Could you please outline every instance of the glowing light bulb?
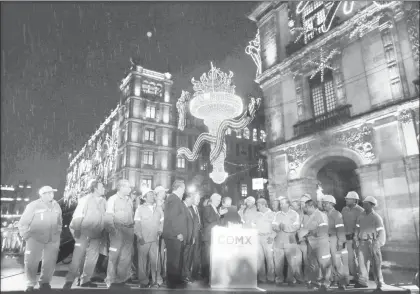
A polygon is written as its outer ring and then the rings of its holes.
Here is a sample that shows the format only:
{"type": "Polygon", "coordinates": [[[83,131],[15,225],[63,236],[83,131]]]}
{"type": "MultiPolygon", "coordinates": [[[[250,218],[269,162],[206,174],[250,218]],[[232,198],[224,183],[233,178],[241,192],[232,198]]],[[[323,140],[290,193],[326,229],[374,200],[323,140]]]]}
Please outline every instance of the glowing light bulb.
{"type": "Polygon", "coordinates": [[[148,31],[150,32],[147,32],[147,37],[150,38],[152,37],[152,32],[148,31]]]}

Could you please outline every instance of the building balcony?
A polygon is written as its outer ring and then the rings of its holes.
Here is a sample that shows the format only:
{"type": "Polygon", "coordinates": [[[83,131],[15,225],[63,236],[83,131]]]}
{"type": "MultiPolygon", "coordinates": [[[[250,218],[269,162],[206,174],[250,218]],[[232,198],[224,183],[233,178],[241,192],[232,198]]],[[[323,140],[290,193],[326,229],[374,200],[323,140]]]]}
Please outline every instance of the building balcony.
{"type": "Polygon", "coordinates": [[[335,108],[337,109],[332,110],[332,111],[298,123],[294,125],[294,136],[297,137],[315,133],[326,129],[340,124],[345,123],[350,120],[351,116],[350,111],[351,105],[346,105],[335,108]]]}

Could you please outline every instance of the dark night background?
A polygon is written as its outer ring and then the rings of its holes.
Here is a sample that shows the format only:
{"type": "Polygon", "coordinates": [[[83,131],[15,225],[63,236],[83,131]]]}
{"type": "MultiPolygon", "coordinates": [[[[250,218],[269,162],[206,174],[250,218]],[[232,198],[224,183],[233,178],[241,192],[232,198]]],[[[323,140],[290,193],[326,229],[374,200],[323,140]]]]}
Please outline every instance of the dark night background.
{"type": "Polygon", "coordinates": [[[237,91],[243,98],[259,92],[254,80],[256,68],[251,58],[243,52],[249,41],[255,37],[257,26],[245,17],[257,3],[254,2],[63,2],[2,2],[1,7],[1,157],[1,183],[10,185],[26,180],[33,183],[34,189],[47,184],[63,191],[69,152],[80,149],[119,101],[118,86],[129,67],[129,58],[138,56],[143,59],[144,67],[164,72],[171,71],[174,80],[173,95],[178,98],[182,88],[191,90],[191,77],[197,78],[210,69],[210,60],[224,71],[232,70],[237,91]],[[149,30],[153,34],[151,38],[146,37],[149,30]]]}

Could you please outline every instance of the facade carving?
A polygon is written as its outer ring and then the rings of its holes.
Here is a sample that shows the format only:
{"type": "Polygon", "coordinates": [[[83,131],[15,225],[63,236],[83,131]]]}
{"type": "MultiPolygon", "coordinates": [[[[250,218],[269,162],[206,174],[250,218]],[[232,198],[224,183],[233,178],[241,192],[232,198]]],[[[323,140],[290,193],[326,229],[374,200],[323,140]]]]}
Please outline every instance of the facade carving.
{"type": "Polygon", "coordinates": [[[398,115],[398,120],[403,124],[407,124],[413,121],[413,117],[412,110],[410,109],[405,109],[401,111],[400,111],[398,115]]]}
{"type": "Polygon", "coordinates": [[[418,3],[412,2],[410,4],[410,8],[407,13],[407,26],[409,38],[411,46],[411,48],[417,71],[419,70],[419,34],[418,30],[419,14],[418,3]],[[417,7],[411,7],[414,6],[417,5],[417,7]]]}

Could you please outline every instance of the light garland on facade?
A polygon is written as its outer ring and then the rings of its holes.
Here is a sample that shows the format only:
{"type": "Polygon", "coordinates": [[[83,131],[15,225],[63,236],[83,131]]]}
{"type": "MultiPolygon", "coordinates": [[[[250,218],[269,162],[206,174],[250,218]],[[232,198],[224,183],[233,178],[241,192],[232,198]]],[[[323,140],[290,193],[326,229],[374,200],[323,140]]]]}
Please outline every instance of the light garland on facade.
{"type": "Polygon", "coordinates": [[[110,115],[89,140],[88,142],[71,162],[66,181],[66,185],[64,191],[64,200],[70,204],[86,194],[86,183],[92,178],[101,177],[105,184],[106,184],[111,173],[115,171],[115,166],[118,149],[119,136],[118,131],[118,122],[116,119],[120,106],[112,111],[110,115]],[[103,135],[104,129],[112,123],[113,124],[111,134],[107,133],[103,135]]]}
{"type": "Polygon", "coordinates": [[[246,46],[245,51],[246,54],[250,55],[254,62],[257,68],[256,76],[257,74],[257,76],[261,74],[262,72],[262,64],[260,52],[260,37],[259,30],[258,30],[255,38],[251,41],[250,41],[248,46],[246,46]]]}
{"type": "Polygon", "coordinates": [[[335,55],[339,53],[336,49],[334,49],[329,53],[327,57],[324,58],[324,53],[322,48],[321,47],[320,52],[319,61],[315,61],[311,60],[307,62],[314,65],[318,67],[313,71],[311,76],[310,77],[312,80],[319,71],[321,74],[321,82],[323,82],[324,78],[324,73],[325,69],[329,69],[334,70],[328,63],[335,55]]]}
{"type": "Polygon", "coordinates": [[[235,87],[231,82],[234,73],[225,74],[211,64],[211,69],[207,76],[204,72],[199,81],[192,80],[193,87],[195,92],[190,104],[190,111],[193,116],[204,120],[204,124],[208,127],[209,132],[200,134],[200,135],[195,143],[192,151],[185,147],[178,148],[177,156],[184,157],[189,161],[193,161],[198,158],[200,150],[204,143],[209,143],[211,147],[210,161],[213,166],[213,170],[209,177],[216,183],[220,184],[224,182],[228,175],[224,169],[224,164],[226,153],[225,135],[228,128],[234,130],[245,127],[251,122],[260,103],[260,99],[252,99],[246,112],[243,113],[243,105],[242,100],[239,96],[235,95],[235,87]],[[241,114],[241,118],[237,119],[233,119],[241,114]]]}

